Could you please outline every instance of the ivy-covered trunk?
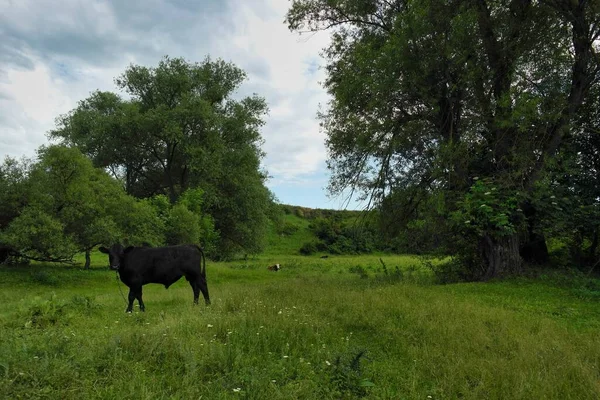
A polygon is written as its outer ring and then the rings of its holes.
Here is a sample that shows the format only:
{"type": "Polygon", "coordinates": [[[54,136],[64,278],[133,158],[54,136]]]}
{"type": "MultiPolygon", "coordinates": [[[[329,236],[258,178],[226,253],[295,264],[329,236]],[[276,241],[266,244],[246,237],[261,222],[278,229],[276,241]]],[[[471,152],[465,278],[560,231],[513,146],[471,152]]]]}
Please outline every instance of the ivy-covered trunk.
{"type": "Polygon", "coordinates": [[[494,238],[488,235],[484,236],[480,243],[480,247],[483,263],[484,261],[484,270],[482,280],[487,280],[495,278],[518,274],[522,271],[522,259],[519,250],[520,249],[519,234],[515,234],[494,238]]]}

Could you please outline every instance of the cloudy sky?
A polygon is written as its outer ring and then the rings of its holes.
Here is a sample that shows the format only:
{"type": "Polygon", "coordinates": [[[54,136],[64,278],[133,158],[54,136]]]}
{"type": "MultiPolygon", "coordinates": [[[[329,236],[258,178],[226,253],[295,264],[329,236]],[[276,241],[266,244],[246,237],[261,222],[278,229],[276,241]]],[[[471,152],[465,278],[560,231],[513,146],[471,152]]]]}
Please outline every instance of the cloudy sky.
{"type": "Polygon", "coordinates": [[[328,97],[319,83],[324,79],[320,50],[328,44],[328,32],[301,36],[289,31],[283,21],[290,2],[279,0],[0,0],[0,156],[33,156],[36,148],[47,141],[46,132],[53,127],[55,117],[75,107],[77,101],[86,97],[94,90],[116,90],[113,80],[131,63],[154,66],[162,56],[181,57],[193,62],[202,61],[206,55],[232,62],[246,71],[249,76],[238,95],[257,93],[267,99],[271,111],[262,132],[267,154],[264,165],[272,177],[268,184],[282,203],[324,208],[342,208],[346,203],[340,198],[328,198],[324,190],[328,177],[325,164],[324,134],[320,131],[316,117],[319,104],[326,105],[328,97]]]}

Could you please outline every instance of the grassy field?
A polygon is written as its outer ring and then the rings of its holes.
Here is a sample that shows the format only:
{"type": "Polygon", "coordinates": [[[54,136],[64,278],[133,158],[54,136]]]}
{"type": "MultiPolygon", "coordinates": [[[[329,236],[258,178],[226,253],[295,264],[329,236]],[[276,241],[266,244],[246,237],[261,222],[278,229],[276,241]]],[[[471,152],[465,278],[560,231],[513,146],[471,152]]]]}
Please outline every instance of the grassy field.
{"type": "Polygon", "coordinates": [[[416,257],[382,256],[388,270],[385,275],[378,256],[338,257],[328,258],[268,255],[246,261],[207,264],[212,306],[192,306],[192,291],[184,279],[167,290],[157,284],[143,287],[147,313],[124,314],[126,305],[113,272],[107,270],[105,255],[94,254],[92,271],[45,265],[0,268],[0,398],[96,399],[132,398],[139,399],[327,399],[352,398],[419,399],[594,399],[600,398],[600,294],[596,281],[552,278],[480,284],[434,285],[416,257]],[[285,267],[278,273],[268,272],[265,267],[276,261],[285,267]]]}

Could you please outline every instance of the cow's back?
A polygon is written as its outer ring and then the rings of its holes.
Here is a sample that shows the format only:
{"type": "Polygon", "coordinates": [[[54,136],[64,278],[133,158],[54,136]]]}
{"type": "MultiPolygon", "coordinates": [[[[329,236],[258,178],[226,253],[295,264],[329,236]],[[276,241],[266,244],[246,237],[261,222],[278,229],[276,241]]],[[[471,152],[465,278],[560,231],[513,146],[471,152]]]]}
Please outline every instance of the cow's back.
{"type": "Polygon", "coordinates": [[[198,277],[201,273],[201,254],[199,250],[196,246],[186,245],[150,248],[146,247],[136,248],[127,254],[127,271],[136,279],[141,279],[144,283],[156,283],[163,284],[168,287],[183,276],[194,279],[198,277]]]}

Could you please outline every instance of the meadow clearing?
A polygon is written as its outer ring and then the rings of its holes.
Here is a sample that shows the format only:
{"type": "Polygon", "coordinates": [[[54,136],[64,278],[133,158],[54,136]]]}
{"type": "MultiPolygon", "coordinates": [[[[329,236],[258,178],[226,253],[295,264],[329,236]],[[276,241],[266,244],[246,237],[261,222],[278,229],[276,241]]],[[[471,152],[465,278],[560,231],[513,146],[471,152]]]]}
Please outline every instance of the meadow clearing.
{"type": "Polygon", "coordinates": [[[557,276],[532,280],[523,278],[504,282],[435,285],[415,256],[381,256],[387,267],[387,275],[377,256],[332,256],[328,258],[266,255],[245,261],[208,263],[207,271],[212,306],[192,306],[192,290],[183,279],[167,290],[157,284],[144,286],[145,313],[124,314],[126,305],[118,287],[127,295],[127,288],[117,283],[114,272],[107,270],[105,255],[94,253],[91,271],[52,265],[0,268],[0,399],[102,399],[125,398],[148,399],[327,399],[350,398],[417,399],[591,399],[600,398],[600,292],[595,280],[557,276]],[[276,273],[265,270],[274,261],[285,267],[276,273]]]}

